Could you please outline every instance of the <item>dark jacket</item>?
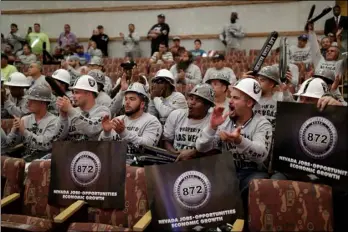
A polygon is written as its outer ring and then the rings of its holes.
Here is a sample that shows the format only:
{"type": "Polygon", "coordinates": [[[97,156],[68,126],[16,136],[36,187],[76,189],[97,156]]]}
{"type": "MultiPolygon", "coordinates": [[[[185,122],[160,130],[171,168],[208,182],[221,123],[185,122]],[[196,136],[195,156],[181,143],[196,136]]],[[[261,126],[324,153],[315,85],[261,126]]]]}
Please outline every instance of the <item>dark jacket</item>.
{"type": "Polygon", "coordinates": [[[151,47],[158,47],[161,42],[165,42],[165,43],[168,48],[168,41],[170,29],[169,25],[165,23],[160,23],[162,24],[156,24],[152,26],[148,33],[149,34],[151,30],[158,30],[162,33],[155,39],[152,39],[151,43],[151,47]]]}
{"type": "Polygon", "coordinates": [[[335,17],[330,18],[326,20],[324,29],[324,33],[326,36],[330,33],[334,33],[332,34],[336,35],[337,30],[342,27],[345,29],[343,30],[348,30],[348,18],[347,16],[343,16],[341,15],[338,28],[337,27],[335,19],[335,17]]]}
{"type": "Polygon", "coordinates": [[[108,35],[104,34],[99,34],[101,35],[91,35],[93,36],[89,39],[95,41],[97,45],[97,48],[101,50],[104,56],[108,56],[108,45],[109,39],[108,35]]]}

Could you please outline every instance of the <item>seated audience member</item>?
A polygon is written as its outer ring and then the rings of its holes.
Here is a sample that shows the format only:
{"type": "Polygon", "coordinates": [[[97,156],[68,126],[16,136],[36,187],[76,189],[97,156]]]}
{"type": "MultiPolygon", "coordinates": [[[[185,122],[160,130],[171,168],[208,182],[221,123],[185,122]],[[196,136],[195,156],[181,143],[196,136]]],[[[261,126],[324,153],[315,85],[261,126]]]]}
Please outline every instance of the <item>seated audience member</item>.
{"type": "Polygon", "coordinates": [[[87,73],[87,70],[84,70],[80,65],[80,59],[78,56],[74,55],[73,56],[69,56],[67,59],[62,61],[61,66],[62,68],[67,70],[70,74],[71,78],[71,82],[70,84],[71,86],[74,85],[75,81],[82,75],[87,73]]]}
{"type": "Polygon", "coordinates": [[[9,87],[10,91],[10,95],[6,95],[2,96],[5,97],[4,102],[4,107],[5,109],[11,116],[16,117],[21,117],[28,113],[27,98],[25,95],[25,90],[30,87],[30,85],[29,81],[26,77],[26,76],[21,73],[17,72],[11,74],[7,82],[4,83],[5,86],[9,87]]]}
{"type": "Polygon", "coordinates": [[[214,92],[211,86],[207,84],[199,84],[194,87],[188,96],[188,109],[179,109],[172,111],[165,122],[163,135],[165,148],[170,152],[178,155],[177,160],[186,160],[198,157],[200,156],[196,149],[196,141],[202,129],[209,125],[210,116],[209,109],[214,107],[214,92]]]}
{"type": "Polygon", "coordinates": [[[146,112],[149,100],[149,94],[146,90],[145,86],[137,82],[136,82],[129,85],[128,89],[125,92],[125,114],[110,120],[108,116],[104,118],[102,122],[103,128],[99,138],[101,140],[120,140],[128,142],[127,157],[127,164],[134,163],[135,155],[138,151],[139,146],[143,145],[152,146],[157,146],[162,134],[162,126],[156,117],[146,112]]]}
{"type": "Polygon", "coordinates": [[[8,135],[7,142],[8,146],[13,147],[19,143],[23,143],[25,148],[24,156],[22,158],[27,162],[31,162],[32,160],[41,158],[49,153],[52,147],[52,138],[53,138],[57,122],[57,117],[48,112],[48,106],[51,99],[51,91],[49,87],[45,85],[37,85],[29,89],[27,97],[28,101],[28,108],[31,114],[23,117],[22,118],[16,117],[11,131],[8,135]]]}
{"type": "Polygon", "coordinates": [[[16,56],[13,51],[13,46],[10,44],[6,44],[4,48],[4,49],[3,53],[8,56],[8,62],[9,64],[13,65],[16,59],[16,56]]]}
{"type": "Polygon", "coordinates": [[[80,63],[81,65],[85,65],[90,62],[91,58],[90,54],[89,53],[85,53],[84,50],[84,46],[80,44],[76,46],[76,53],[73,55],[77,55],[80,59],[80,63]]]}
{"type": "MultiPolygon", "coordinates": [[[[224,114],[228,113],[229,109],[229,105],[230,99],[228,96],[228,88],[230,85],[230,81],[228,77],[220,73],[212,75],[206,80],[206,82],[204,83],[210,84],[214,90],[215,96],[214,102],[216,107],[220,107],[224,108],[223,114],[224,114]]],[[[214,108],[212,108],[208,111],[211,113],[213,112],[214,108]]]]}
{"type": "Polygon", "coordinates": [[[102,58],[98,57],[92,57],[91,61],[88,63],[87,67],[89,71],[94,70],[99,70],[104,73],[105,78],[104,91],[105,93],[110,94],[112,89],[112,85],[113,85],[110,77],[106,76],[104,72],[104,67],[102,58]]]}
{"type": "Polygon", "coordinates": [[[35,85],[45,85],[49,86],[49,85],[46,80],[44,75],[42,73],[42,66],[40,62],[34,62],[29,65],[28,73],[28,77],[27,77],[31,84],[31,87],[35,85]]]}
{"type": "Polygon", "coordinates": [[[111,99],[109,95],[108,94],[104,92],[105,80],[105,75],[102,71],[97,69],[94,69],[90,71],[86,74],[92,77],[96,80],[98,87],[98,95],[96,99],[95,98],[96,104],[97,104],[109,107],[111,103],[111,99]]]}
{"type": "Polygon", "coordinates": [[[167,118],[171,112],[177,109],[187,109],[187,103],[185,97],[182,93],[175,91],[175,81],[172,73],[165,69],[160,69],[156,74],[152,81],[151,97],[149,107],[149,113],[158,117],[161,123],[164,124],[167,118]]]}
{"type": "Polygon", "coordinates": [[[298,37],[298,43],[299,44],[290,46],[289,51],[289,60],[291,63],[298,64],[302,63],[306,64],[310,64],[312,61],[311,62],[310,48],[309,46],[305,46],[307,45],[308,35],[304,34],[298,37]]]}
{"type": "Polygon", "coordinates": [[[200,68],[197,65],[193,64],[193,58],[191,53],[187,51],[183,52],[182,51],[179,62],[174,65],[170,68],[170,70],[174,77],[174,79],[176,83],[180,83],[186,85],[190,85],[188,84],[194,85],[198,84],[202,82],[202,76],[200,68]]]}
{"type": "MultiPolygon", "coordinates": [[[[56,84],[58,85],[62,92],[64,92],[67,97],[69,98],[72,103],[74,102],[73,95],[69,88],[71,81],[71,76],[69,72],[67,70],[63,69],[58,69],[52,74],[52,78],[55,79],[56,84]]],[[[57,94],[54,92],[53,90],[53,94],[57,94]]]]}
{"type": "Polygon", "coordinates": [[[103,54],[101,50],[97,48],[97,45],[95,41],[92,40],[89,42],[90,46],[87,52],[89,53],[92,58],[94,56],[101,57],[103,56],[103,54]]]}
{"type": "Polygon", "coordinates": [[[173,38],[173,45],[169,50],[173,55],[174,56],[180,55],[179,54],[179,50],[183,48],[180,44],[180,37],[177,36],[173,38]]]}
{"type": "Polygon", "coordinates": [[[322,56],[326,57],[324,56],[326,56],[326,52],[327,50],[331,45],[331,43],[329,37],[326,36],[322,38],[321,41],[320,45],[321,45],[320,51],[321,51],[322,56]]]}
{"type": "Polygon", "coordinates": [[[230,84],[233,85],[236,83],[237,79],[235,74],[231,68],[227,67],[226,68],[225,60],[225,56],[221,54],[217,54],[212,57],[213,67],[212,67],[208,69],[207,70],[204,76],[203,82],[205,82],[210,78],[216,74],[220,74],[226,76],[229,80],[230,84]]]}
{"type": "Polygon", "coordinates": [[[167,51],[167,48],[164,42],[159,44],[159,51],[154,53],[152,57],[150,59],[150,64],[169,64],[173,63],[173,57],[171,52],[167,51]]]}
{"type": "Polygon", "coordinates": [[[3,77],[6,81],[12,73],[17,72],[18,72],[16,67],[8,63],[9,58],[8,57],[7,55],[2,53],[1,56],[1,77],[3,77]]]}
{"type": "Polygon", "coordinates": [[[207,53],[205,51],[201,49],[201,44],[202,44],[200,39],[196,39],[194,42],[194,50],[189,51],[192,53],[192,54],[194,58],[199,57],[201,57],[205,54],[207,53]]]}
{"type": "Polygon", "coordinates": [[[63,49],[63,53],[64,59],[66,59],[70,56],[74,55],[74,49],[76,48],[72,47],[74,45],[65,45],[65,47],[63,49]]]}
{"type": "Polygon", "coordinates": [[[21,63],[25,65],[31,65],[29,64],[33,63],[37,61],[37,59],[36,55],[32,53],[31,48],[28,44],[25,44],[23,47],[23,51],[21,55],[18,56],[18,58],[21,63]]]}
{"type": "Polygon", "coordinates": [[[55,60],[60,61],[61,61],[65,59],[64,56],[63,49],[61,47],[57,46],[56,45],[54,52],[52,56],[55,60]]]}

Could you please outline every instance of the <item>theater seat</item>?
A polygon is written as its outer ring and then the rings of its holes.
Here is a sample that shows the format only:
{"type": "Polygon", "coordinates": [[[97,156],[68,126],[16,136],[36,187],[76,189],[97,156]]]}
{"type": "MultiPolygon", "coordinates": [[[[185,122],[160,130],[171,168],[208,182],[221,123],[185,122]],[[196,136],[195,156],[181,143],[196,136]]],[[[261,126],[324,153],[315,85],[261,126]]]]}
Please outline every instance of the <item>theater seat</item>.
{"type": "Polygon", "coordinates": [[[249,183],[249,227],[250,231],[333,231],[333,227],[332,194],[330,186],[286,180],[255,179],[249,183]]]}
{"type": "Polygon", "coordinates": [[[1,156],[1,174],[2,180],[1,187],[2,185],[1,194],[2,192],[1,198],[3,199],[8,196],[15,193],[21,193],[23,188],[23,182],[24,174],[25,162],[23,159],[13,158],[5,156],[1,156]]]}

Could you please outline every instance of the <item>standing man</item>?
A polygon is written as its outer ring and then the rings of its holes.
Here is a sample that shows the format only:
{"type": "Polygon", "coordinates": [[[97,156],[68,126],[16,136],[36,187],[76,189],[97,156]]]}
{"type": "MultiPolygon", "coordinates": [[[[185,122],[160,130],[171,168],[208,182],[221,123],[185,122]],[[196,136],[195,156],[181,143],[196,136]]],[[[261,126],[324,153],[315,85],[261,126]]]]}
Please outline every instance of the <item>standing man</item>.
{"type": "Polygon", "coordinates": [[[96,42],[97,46],[97,48],[101,50],[103,54],[103,56],[107,57],[108,55],[108,48],[109,36],[105,34],[104,33],[104,27],[101,25],[100,24],[97,28],[97,33],[93,35],[90,39],[91,40],[96,42]]]}
{"type": "Polygon", "coordinates": [[[339,5],[335,5],[333,9],[333,13],[334,17],[327,19],[325,23],[324,32],[326,36],[329,36],[330,32],[331,33],[334,35],[336,35],[337,31],[341,28],[345,29],[343,30],[348,30],[348,17],[346,16],[341,16],[341,9],[339,5]]]}
{"type": "Polygon", "coordinates": [[[167,48],[168,46],[168,42],[170,29],[169,25],[165,23],[165,15],[163,14],[161,14],[157,16],[158,18],[158,23],[152,26],[148,33],[147,37],[150,39],[151,39],[151,55],[158,51],[160,42],[164,42],[166,45],[167,48]]]}
{"type": "Polygon", "coordinates": [[[64,27],[64,32],[62,32],[58,38],[57,43],[58,43],[60,47],[66,47],[67,45],[72,46],[74,46],[78,44],[78,42],[75,34],[71,32],[71,29],[69,24],[65,24],[64,27]]]}
{"type": "Polygon", "coordinates": [[[22,43],[26,42],[26,40],[23,36],[22,38],[18,32],[18,28],[17,24],[12,23],[10,32],[5,39],[4,43],[5,42],[13,46],[13,53],[15,54],[22,49],[22,43]]]}
{"type": "Polygon", "coordinates": [[[227,51],[227,53],[232,50],[235,50],[240,48],[240,44],[239,40],[245,37],[245,35],[241,26],[237,21],[238,17],[238,13],[236,12],[232,12],[231,15],[230,22],[231,23],[224,26],[223,31],[219,36],[219,37],[222,42],[226,47],[227,51]]]}
{"type": "Polygon", "coordinates": [[[126,37],[124,34],[125,33],[120,32],[120,37],[123,38],[123,43],[125,50],[125,57],[128,57],[132,59],[139,57],[140,57],[140,46],[139,48],[140,37],[135,31],[135,26],[134,24],[130,24],[128,25],[129,33],[126,37]]]}
{"type": "Polygon", "coordinates": [[[34,54],[42,54],[43,50],[43,46],[45,42],[46,44],[46,51],[49,52],[50,52],[50,43],[49,38],[47,34],[43,32],[41,32],[41,27],[39,23],[35,23],[34,26],[34,32],[29,33],[28,38],[28,40],[34,54]]]}

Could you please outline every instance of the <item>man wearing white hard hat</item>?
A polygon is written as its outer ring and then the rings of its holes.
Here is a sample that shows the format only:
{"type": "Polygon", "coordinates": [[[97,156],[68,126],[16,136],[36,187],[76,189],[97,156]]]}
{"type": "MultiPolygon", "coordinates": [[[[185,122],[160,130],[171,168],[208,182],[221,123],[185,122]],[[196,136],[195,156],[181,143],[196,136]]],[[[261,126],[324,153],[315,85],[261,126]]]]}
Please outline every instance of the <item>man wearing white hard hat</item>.
{"type": "Polygon", "coordinates": [[[298,92],[294,94],[294,96],[298,96],[298,102],[302,103],[313,104],[317,104],[318,100],[325,95],[329,93],[329,88],[328,86],[322,79],[318,78],[310,78],[303,82],[298,92]]]}
{"type": "MultiPolygon", "coordinates": [[[[94,70],[99,70],[103,72],[104,72],[103,67],[103,62],[102,58],[94,56],[95,57],[92,57],[90,62],[89,62],[87,66],[89,71],[94,70]]],[[[112,83],[111,78],[107,76],[104,73],[105,79],[104,90],[109,96],[112,90],[112,83]]]]}
{"type": "Polygon", "coordinates": [[[214,149],[220,150],[224,152],[228,152],[234,157],[237,174],[240,181],[240,187],[244,203],[246,203],[249,182],[253,179],[258,178],[269,178],[268,173],[259,171],[264,162],[267,158],[269,154],[272,140],[272,125],[265,117],[258,114],[253,114],[253,107],[257,104],[261,97],[261,86],[257,81],[251,78],[246,78],[237,82],[231,91],[230,110],[229,115],[223,115],[223,107],[215,108],[210,120],[210,124],[204,128],[196,142],[196,147],[199,152],[207,152],[214,149]]]}
{"type": "Polygon", "coordinates": [[[56,133],[55,140],[71,140],[69,141],[97,140],[99,135],[102,130],[102,125],[101,123],[104,116],[110,116],[110,110],[104,106],[96,104],[96,98],[98,94],[98,89],[96,80],[92,77],[84,74],[83,76],[79,77],[74,86],[72,86],[74,102],[77,107],[75,109],[67,97],[58,97],[56,103],[60,112],[56,133]]]}
{"type": "Polygon", "coordinates": [[[129,85],[128,89],[125,92],[125,115],[122,115],[110,120],[109,116],[104,117],[102,124],[104,129],[100,135],[100,140],[120,140],[128,142],[127,159],[127,164],[132,164],[134,160],[134,155],[139,152],[138,149],[140,145],[157,146],[162,134],[162,125],[156,117],[146,112],[149,100],[149,93],[143,84],[136,82],[129,85]]]}
{"type": "Polygon", "coordinates": [[[52,78],[55,79],[56,84],[57,84],[62,91],[63,92],[64,92],[67,97],[73,102],[73,96],[72,91],[69,90],[69,88],[71,81],[71,76],[69,72],[67,70],[63,69],[58,69],[52,74],[52,78]]]}
{"type": "Polygon", "coordinates": [[[98,88],[98,95],[96,99],[96,103],[100,105],[102,105],[108,107],[110,106],[112,100],[111,99],[109,95],[104,91],[105,87],[105,75],[101,70],[95,69],[88,72],[88,75],[91,76],[96,80],[98,88]]]}
{"type": "Polygon", "coordinates": [[[173,74],[169,70],[165,69],[162,69],[157,72],[155,76],[152,80],[151,99],[149,107],[149,113],[153,114],[159,118],[162,124],[164,124],[166,120],[170,113],[176,109],[186,109],[188,108],[185,96],[182,93],[175,91],[175,82],[173,74]]]}
{"type": "Polygon", "coordinates": [[[8,80],[4,84],[4,85],[9,87],[10,91],[10,95],[8,96],[4,96],[5,98],[4,107],[11,116],[16,117],[21,117],[28,113],[29,113],[27,105],[27,99],[25,95],[25,89],[29,88],[30,86],[29,80],[27,79],[25,75],[19,72],[14,72],[9,76],[8,80]]]}
{"type": "Polygon", "coordinates": [[[196,149],[196,141],[201,130],[209,124],[210,116],[209,109],[215,106],[214,99],[214,89],[208,84],[199,84],[194,87],[188,95],[188,109],[179,109],[172,111],[165,122],[163,135],[165,148],[172,153],[178,155],[177,160],[186,160],[200,156],[196,149]]]}

